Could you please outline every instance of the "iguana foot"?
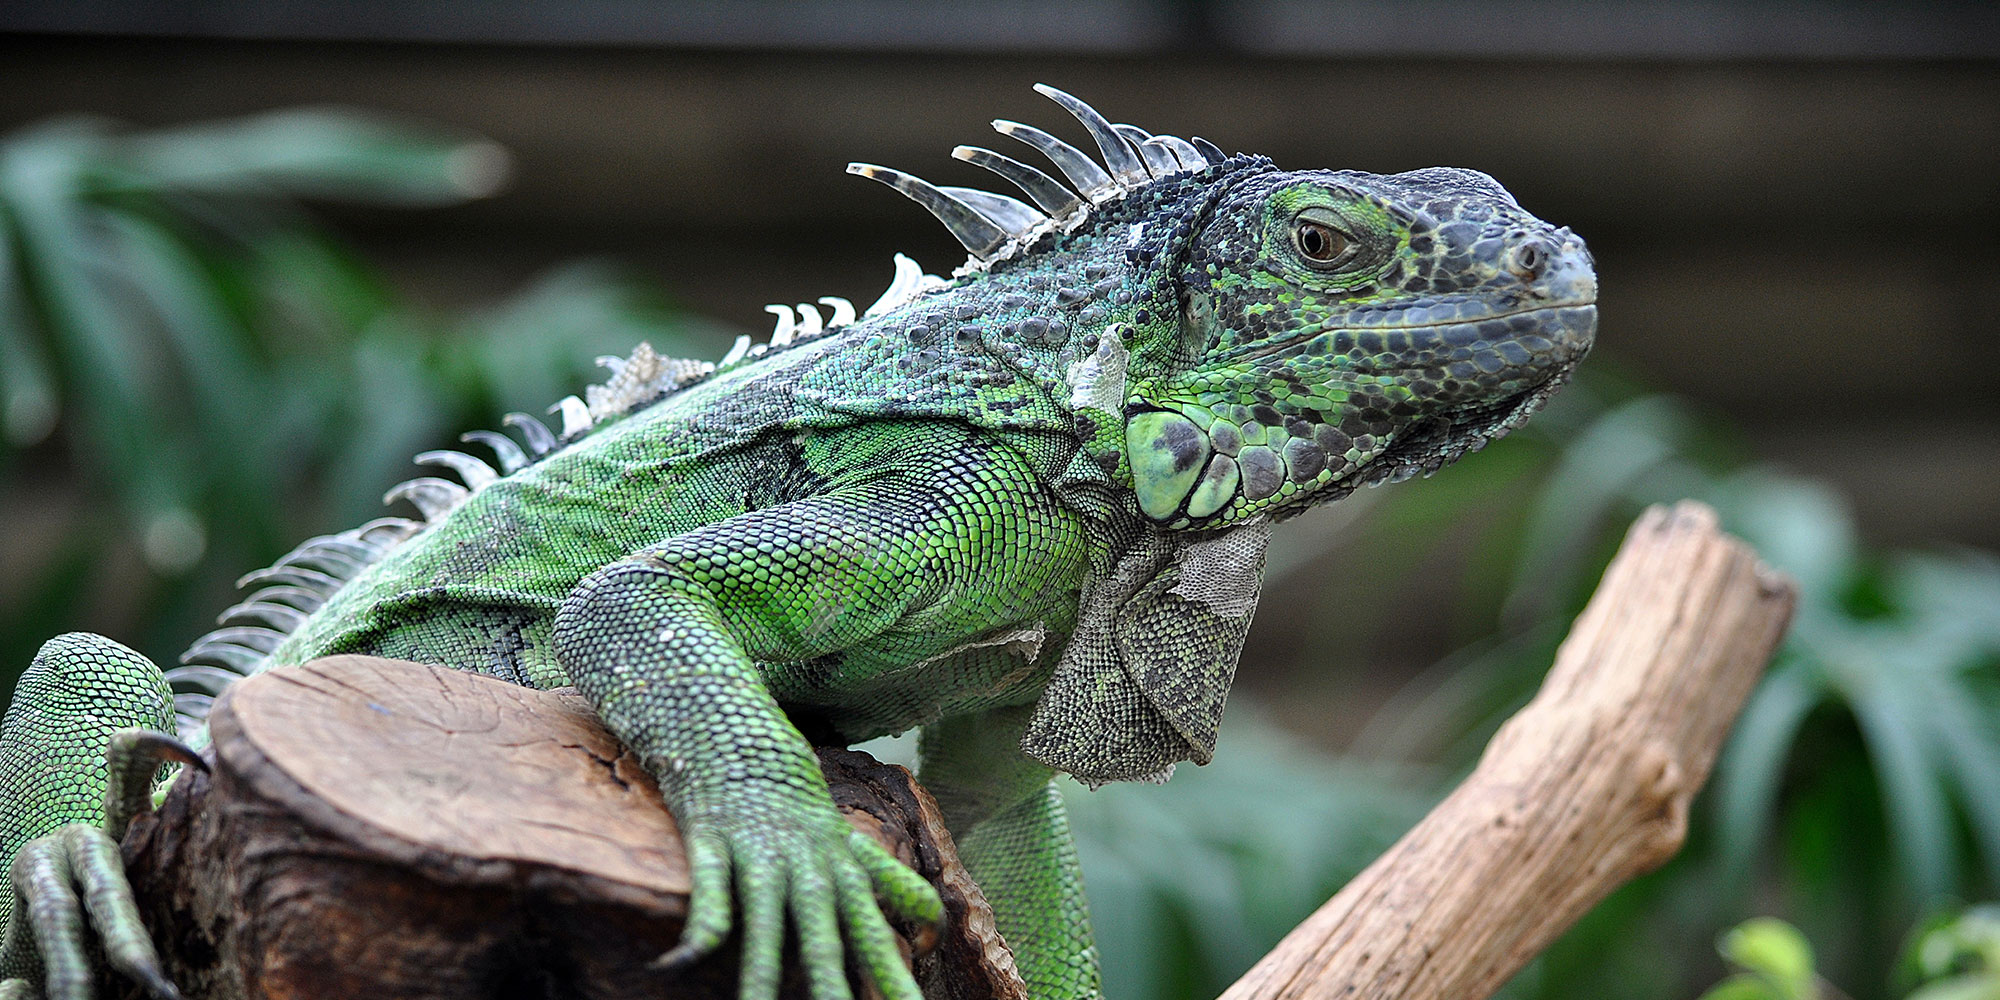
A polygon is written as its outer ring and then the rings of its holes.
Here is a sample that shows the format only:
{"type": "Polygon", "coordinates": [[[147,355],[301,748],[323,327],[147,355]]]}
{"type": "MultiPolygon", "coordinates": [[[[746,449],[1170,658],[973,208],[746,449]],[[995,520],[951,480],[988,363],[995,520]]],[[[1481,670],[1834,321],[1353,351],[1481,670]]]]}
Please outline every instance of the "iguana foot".
{"type": "Polygon", "coordinates": [[[886,1000],[922,1000],[885,914],[932,925],[942,918],[942,901],[929,883],[828,808],[824,822],[811,828],[779,822],[746,823],[734,831],[694,830],[686,839],[693,884],[688,918],[680,943],[655,963],[664,966],[681,965],[704,957],[723,942],[733,926],[740,925],[742,941],[739,993],[741,1000],[773,1000],[779,988],[787,914],[798,937],[799,956],[814,1000],[852,1000],[845,958],[850,952],[886,1000]]]}
{"type": "Polygon", "coordinates": [[[105,755],[109,775],[103,826],[73,822],[26,843],[16,854],[9,873],[14,906],[0,953],[0,969],[15,977],[0,983],[0,1000],[46,995],[51,1000],[89,1000],[95,975],[86,944],[85,915],[100,937],[105,961],[158,1000],[179,1000],[181,994],[165,975],[125,874],[118,843],[133,817],[150,809],[152,781],[164,763],[179,762],[208,769],[194,751],[172,737],[146,730],[128,729],[112,733],[105,755]]]}
{"type": "MultiPolygon", "coordinates": [[[[166,977],[140,916],[124,873],[118,846],[103,830],[84,824],[71,824],[30,842],[16,855],[10,876],[16,904],[2,960],[11,969],[39,965],[42,988],[49,1000],[89,1000],[95,975],[85,945],[84,914],[101,936],[105,958],[112,967],[143,986],[156,1000],[179,1000],[180,993],[166,977]]],[[[33,979],[9,981],[9,987],[33,996],[33,979]]]]}

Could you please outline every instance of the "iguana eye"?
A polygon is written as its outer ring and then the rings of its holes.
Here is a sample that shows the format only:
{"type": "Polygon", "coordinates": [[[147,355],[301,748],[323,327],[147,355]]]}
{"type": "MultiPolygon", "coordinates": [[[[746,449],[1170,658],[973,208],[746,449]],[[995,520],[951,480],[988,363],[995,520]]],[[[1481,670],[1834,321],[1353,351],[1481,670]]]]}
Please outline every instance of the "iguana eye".
{"type": "Polygon", "coordinates": [[[1313,265],[1329,265],[1342,262],[1348,255],[1352,242],[1347,235],[1325,223],[1302,218],[1295,225],[1293,236],[1295,245],[1303,258],[1313,265]]]}

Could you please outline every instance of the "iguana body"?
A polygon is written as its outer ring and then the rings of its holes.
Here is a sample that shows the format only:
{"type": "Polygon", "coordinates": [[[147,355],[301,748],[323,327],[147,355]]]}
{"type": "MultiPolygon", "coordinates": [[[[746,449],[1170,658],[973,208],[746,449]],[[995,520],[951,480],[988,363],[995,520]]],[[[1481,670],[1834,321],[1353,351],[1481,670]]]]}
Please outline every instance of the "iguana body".
{"type": "MultiPolygon", "coordinates": [[[[199,683],[348,651],[442,664],[542,687],[574,683],[660,780],[690,850],[696,887],[680,957],[700,955],[740,928],[745,1000],[773,996],[788,924],[818,1000],[849,997],[848,953],[892,999],[916,996],[881,911],[934,919],[936,895],[836,815],[805,738],[851,742],[922,726],[923,771],[1037,998],[1096,997],[1099,988],[1081,888],[1053,776],[1062,770],[1089,782],[1163,777],[1177,761],[1206,762],[1257,589],[1270,523],[1366,484],[1432,471],[1522,420],[1580,359],[1595,332],[1594,281],[1581,241],[1526,214],[1484,174],[1442,169],[1399,175],[1279,171],[1267,161],[1111,125],[1054,91],[1094,133],[1104,166],[1026,126],[996,124],[1050,153],[1079,193],[1009,159],[962,147],[959,154],[1014,179],[1041,207],[858,166],[928,204],[975,255],[952,281],[906,273],[866,316],[819,330],[818,315],[716,368],[636,353],[590,401],[565,400],[565,435],[522,425],[532,456],[491,433],[503,470],[445,453],[471,487],[424,479],[398,489],[424,509],[425,523],[387,521],[308,543],[258,579],[267,585],[195,649],[173,680],[199,683]]],[[[6,973],[37,977],[59,996],[84,972],[77,919],[63,916],[63,886],[124,887],[89,826],[100,818],[107,732],[171,724],[164,678],[143,658],[96,636],[53,640],[24,678],[0,739],[0,851],[19,856],[6,973]]],[[[144,969],[129,916],[92,909],[115,963],[144,969]]],[[[182,695],[183,720],[198,741],[202,699],[182,695]]]]}

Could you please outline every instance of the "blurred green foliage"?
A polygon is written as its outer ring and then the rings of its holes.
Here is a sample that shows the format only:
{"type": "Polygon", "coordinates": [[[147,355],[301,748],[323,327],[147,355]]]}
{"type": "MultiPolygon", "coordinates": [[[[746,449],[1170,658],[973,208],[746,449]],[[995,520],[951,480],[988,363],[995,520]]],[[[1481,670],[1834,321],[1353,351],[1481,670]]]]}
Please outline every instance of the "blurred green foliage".
{"type": "Polygon", "coordinates": [[[1228,753],[1206,767],[1182,766],[1166,785],[1112,784],[1089,793],[1069,783],[1068,805],[1082,860],[1109,996],[1133,998],[1212,997],[1399,837],[1431,806],[1440,775],[1411,766],[1315,756],[1274,727],[1240,708],[1231,712],[1228,753]]]}
{"type": "MultiPolygon", "coordinates": [[[[1645,504],[1695,496],[1802,586],[1792,634],[1735,729],[1681,857],[1611,896],[1504,992],[1511,997],[1685,998],[1724,974],[1709,952],[1716,931],[1756,913],[1782,913],[1823,946],[1820,975],[1887,997],[1899,930],[1946,901],[2000,893],[2000,559],[1972,551],[1872,552],[1860,544],[1842,500],[1817,482],[1747,463],[1726,430],[1679,402],[1618,382],[1601,359],[1530,426],[1416,490],[1391,489],[1345,504],[1343,559],[1368,571],[1354,614],[1378,612],[1457,522],[1486,524],[1447,625],[1469,642],[1389,702],[1346,758],[1309,752],[1238,700],[1216,762],[1159,787],[1118,786],[1070,796],[1112,995],[1128,1000],[1211,997],[1404,830],[1466,770],[1497,724],[1529,697],[1627,523],[1645,504]]],[[[8,686],[55,621],[101,629],[169,661],[228,599],[227,577],[269,561],[302,537],[373,517],[381,490],[412,474],[408,457],[511,409],[537,412],[593,377],[590,359],[648,340],[667,353],[710,355],[713,333],[606,266],[577,265],[489,309],[453,317],[416,306],[314,223],[298,199],[334,198],[410,208],[448,205],[492,191],[505,171],[505,155],[477,138],[319,109],[144,134],[79,119],[47,123],[0,140],[0,512],[17,525],[0,557],[0,685],[8,686]]],[[[1984,939],[1961,929],[1945,965],[1958,969],[1984,939]]],[[[1300,550],[1324,544],[1310,517],[1289,528],[1300,550]]],[[[1731,958],[1764,955],[1745,937],[1731,958]]]]}
{"type": "Polygon", "coordinates": [[[1954,913],[1943,913],[1926,922],[1913,936],[1899,970],[1901,979],[1914,987],[1905,1000],[2000,1000],[2000,904],[1989,903],[1954,913]]]}
{"type": "Polygon", "coordinates": [[[1822,991],[1815,972],[1814,957],[1809,944],[1797,928],[1781,920],[1765,917],[1747,921],[1727,931],[1718,943],[1718,951],[1730,964],[1742,970],[1701,995],[1701,1000],[1819,1000],[1822,991]]]}
{"type": "MultiPolygon", "coordinates": [[[[1913,934],[1898,969],[1898,984],[1908,1000],[2000,1000],[2000,905],[1988,904],[1957,911],[1943,911],[1924,922],[1913,934]]],[[[1745,922],[1722,934],[1717,950],[1738,972],[1702,994],[1700,1000],[1839,1000],[1847,995],[1817,974],[1813,951],[1802,932],[1785,921],[1762,916],[1745,922]]]]}
{"type": "Polygon", "coordinates": [[[329,108],[149,132],[127,132],[101,121],[65,118],[0,139],[0,507],[18,527],[0,563],[0,690],[8,689],[54,621],[104,629],[168,663],[226,602],[228,577],[266,563],[305,536],[375,516],[383,489],[414,474],[409,457],[512,408],[537,412],[590,378],[594,355],[626,352],[642,338],[667,351],[685,350],[691,327],[655,296],[605,266],[578,265],[549,276],[514,299],[466,316],[442,316],[412,303],[315,223],[299,199],[333,199],[396,208],[442,207],[491,193],[505,177],[506,154],[485,140],[329,108]]]}

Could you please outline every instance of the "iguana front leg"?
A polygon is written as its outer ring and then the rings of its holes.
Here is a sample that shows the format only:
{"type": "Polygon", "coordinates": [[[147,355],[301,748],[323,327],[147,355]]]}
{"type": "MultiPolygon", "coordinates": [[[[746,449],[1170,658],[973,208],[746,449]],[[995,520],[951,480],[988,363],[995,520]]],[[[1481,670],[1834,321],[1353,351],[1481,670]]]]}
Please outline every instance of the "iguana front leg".
{"type": "MultiPolygon", "coordinates": [[[[845,1000],[850,994],[842,957],[848,947],[890,1000],[914,1000],[918,995],[876,901],[907,917],[935,921],[943,908],[933,889],[838,817],[807,741],[793,727],[770,690],[816,693],[824,705],[979,633],[1016,622],[1011,608],[1044,595],[1081,545],[1080,528],[1018,497],[1036,483],[1009,453],[959,450],[946,469],[869,469],[824,495],[738,516],[690,532],[594,574],[573,592],[555,621],[555,645],[564,668],[607,724],[657,775],[687,845],[695,883],[688,924],[671,958],[692,958],[718,945],[734,922],[743,934],[741,997],[762,1000],[776,995],[787,914],[795,928],[813,994],[819,1000],[845,1000]]],[[[935,697],[950,679],[912,679],[916,697],[935,697]]]]}
{"type": "MultiPolygon", "coordinates": [[[[843,1000],[851,995],[845,976],[841,935],[843,926],[866,967],[889,1000],[916,1000],[920,995],[901,962],[891,931],[871,898],[877,889],[905,916],[934,922],[942,906],[931,887],[846,823],[834,809],[810,747],[767,691],[731,617],[692,566],[663,551],[601,572],[579,588],[557,620],[557,655],[609,728],[639,754],[657,779],[682,832],[694,884],[681,944],[662,959],[669,964],[701,957],[721,943],[732,924],[732,881],[737,889],[742,940],[741,997],[758,1000],[776,996],[787,909],[795,926],[815,1000],[843,1000]]],[[[716,554],[725,561],[747,561],[742,552],[716,554]]]]}
{"type": "Polygon", "coordinates": [[[1024,756],[1018,747],[1033,705],[953,718],[923,728],[920,779],[937,800],[967,868],[993,908],[1003,939],[1008,943],[1031,996],[1038,1000],[1099,1000],[1102,996],[1099,965],[1078,860],[1061,795],[1053,783],[1054,770],[1024,756]]]}

